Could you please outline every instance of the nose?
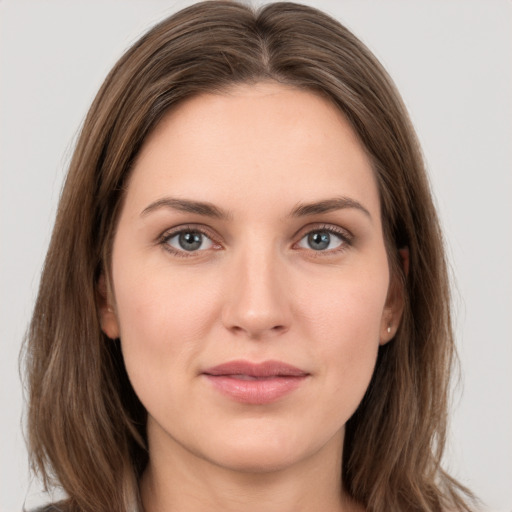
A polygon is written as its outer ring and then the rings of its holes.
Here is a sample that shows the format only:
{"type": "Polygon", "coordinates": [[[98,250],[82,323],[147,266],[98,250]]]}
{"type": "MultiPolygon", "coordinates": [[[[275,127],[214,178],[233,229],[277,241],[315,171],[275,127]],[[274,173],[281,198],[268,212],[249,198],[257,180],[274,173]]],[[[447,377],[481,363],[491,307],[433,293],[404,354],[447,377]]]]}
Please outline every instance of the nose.
{"type": "Polygon", "coordinates": [[[244,335],[252,339],[261,339],[275,336],[284,333],[289,329],[291,321],[291,315],[289,295],[290,289],[286,280],[286,263],[279,258],[272,249],[268,248],[256,251],[248,250],[234,257],[230,271],[229,286],[225,298],[222,316],[222,321],[225,327],[231,332],[238,335],[244,335]]]}

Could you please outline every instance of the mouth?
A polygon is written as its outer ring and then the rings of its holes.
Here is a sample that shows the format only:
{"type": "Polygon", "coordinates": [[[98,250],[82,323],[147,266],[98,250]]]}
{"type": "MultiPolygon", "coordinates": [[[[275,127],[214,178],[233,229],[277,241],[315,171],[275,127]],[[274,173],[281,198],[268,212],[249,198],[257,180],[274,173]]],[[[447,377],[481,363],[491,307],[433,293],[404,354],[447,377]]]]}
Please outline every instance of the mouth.
{"type": "Polygon", "coordinates": [[[241,403],[256,405],[268,404],[276,401],[291,393],[300,387],[310,374],[299,368],[279,361],[266,361],[262,363],[254,363],[242,361],[233,361],[209,368],[201,373],[210,383],[215,390],[231,399],[241,403]]]}

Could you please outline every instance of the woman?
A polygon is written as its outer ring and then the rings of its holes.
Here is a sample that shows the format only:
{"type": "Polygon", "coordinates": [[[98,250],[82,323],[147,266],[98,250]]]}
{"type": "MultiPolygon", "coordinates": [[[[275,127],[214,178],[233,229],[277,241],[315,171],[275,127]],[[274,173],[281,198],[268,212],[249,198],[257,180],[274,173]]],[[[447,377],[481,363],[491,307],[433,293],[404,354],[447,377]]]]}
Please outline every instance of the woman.
{"type": "Polygon", "coordinates": [[[444,444],[449,370],[453,355],[448,283],[441,236],[413,129],[389,77],[368,50],[348,30],[317,10],[292,4],[272,4],[257,12],[233,2],[199,3],[162,22],[135,44],[112,69],[89,111],[66,179],[28,339],[28,371],[30,383],[29,440],[33,461],[47,486],[57,482],[69,496],[58,509],[75,511],[180,510],[327,510],[339,511],[470,510],[470,494],[439,467],[444,444]]]}

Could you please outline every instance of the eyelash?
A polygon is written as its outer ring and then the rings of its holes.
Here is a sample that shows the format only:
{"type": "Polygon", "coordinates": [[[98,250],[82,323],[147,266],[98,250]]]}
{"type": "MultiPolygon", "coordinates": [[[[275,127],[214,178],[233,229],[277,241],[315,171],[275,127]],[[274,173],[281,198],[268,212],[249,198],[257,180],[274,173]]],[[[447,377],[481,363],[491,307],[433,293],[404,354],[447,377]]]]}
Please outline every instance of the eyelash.
{"type": "Polygon", "coordinates": [[[178,250],[169,245],[169,241],[176,236],[185,233],[199,233],[209,239],[215,247],[217,249],[221,247],[220,243],[216,241],[211,232],[198,225],[186,225],[164,232],[159,238],[158,243],[162,245],[165,250],[175,256],[185,258],[197,256],[197,253],[203,252],[205,251],[192,251],[178,250]]]}
{"type": "Polygon", "coordinates": [[[339,254],[343,252],[353,245],[353,235],[345,229],[336,226],[323,224],[305,228],[301,231],[300,240],[293,245],[295,246],[307,236],[316,232],[325,232],[338,237],[341,241],[341,245],[335,249],[325,250],[303,249],[308,251],[312,257],[326,257],[339,254]]]}
{"type": "MultiPolygon", "coordinates": [[[[340,253],[348,249],[353,243],[353,235],[346,230],[332,225],[325,225],[303,228],[300,232],[300,239],[292,245],[295,247],[307,236],[316,232],[323,232],[328,233],[337,237],[341,240],[341,245],[335,249],[327,250],[319,250],[315,251],[314,249],[299,248],[299,250],[305,250],[311,253],[312,257],[324,257],[340,253]]],[[[214,246],[214,250],[218,250],[222,247],[210,231],[205,229],[199,225],[186,225],[164,232],[158,239],[158,243],[167,251],[175,256],[184,258],[193,257],[197,257],[197,253],[205,252],[208,249],[192,251],[178,250],[169,245],[170,240],[180,234],[189,232],[198,233],[208,238],[214,246]]]]}

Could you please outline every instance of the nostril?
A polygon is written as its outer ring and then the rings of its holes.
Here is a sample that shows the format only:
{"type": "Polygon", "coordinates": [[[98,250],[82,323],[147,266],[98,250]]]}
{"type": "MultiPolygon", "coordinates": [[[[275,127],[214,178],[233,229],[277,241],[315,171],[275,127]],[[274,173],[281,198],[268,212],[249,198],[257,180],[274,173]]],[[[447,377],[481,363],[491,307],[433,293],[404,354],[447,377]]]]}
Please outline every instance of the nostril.
{"type": "Polygon", "coordinates": [[[267,328],[263,327],[249,326],[244,327],[243,325],[233,325],[228,328],[234,334],[239,335],[244,334],[251,338],[257,339],[265,337],[269,335],[279,335],[284,333],[287,329],[286,325],[279,324],[267,328]]]}

